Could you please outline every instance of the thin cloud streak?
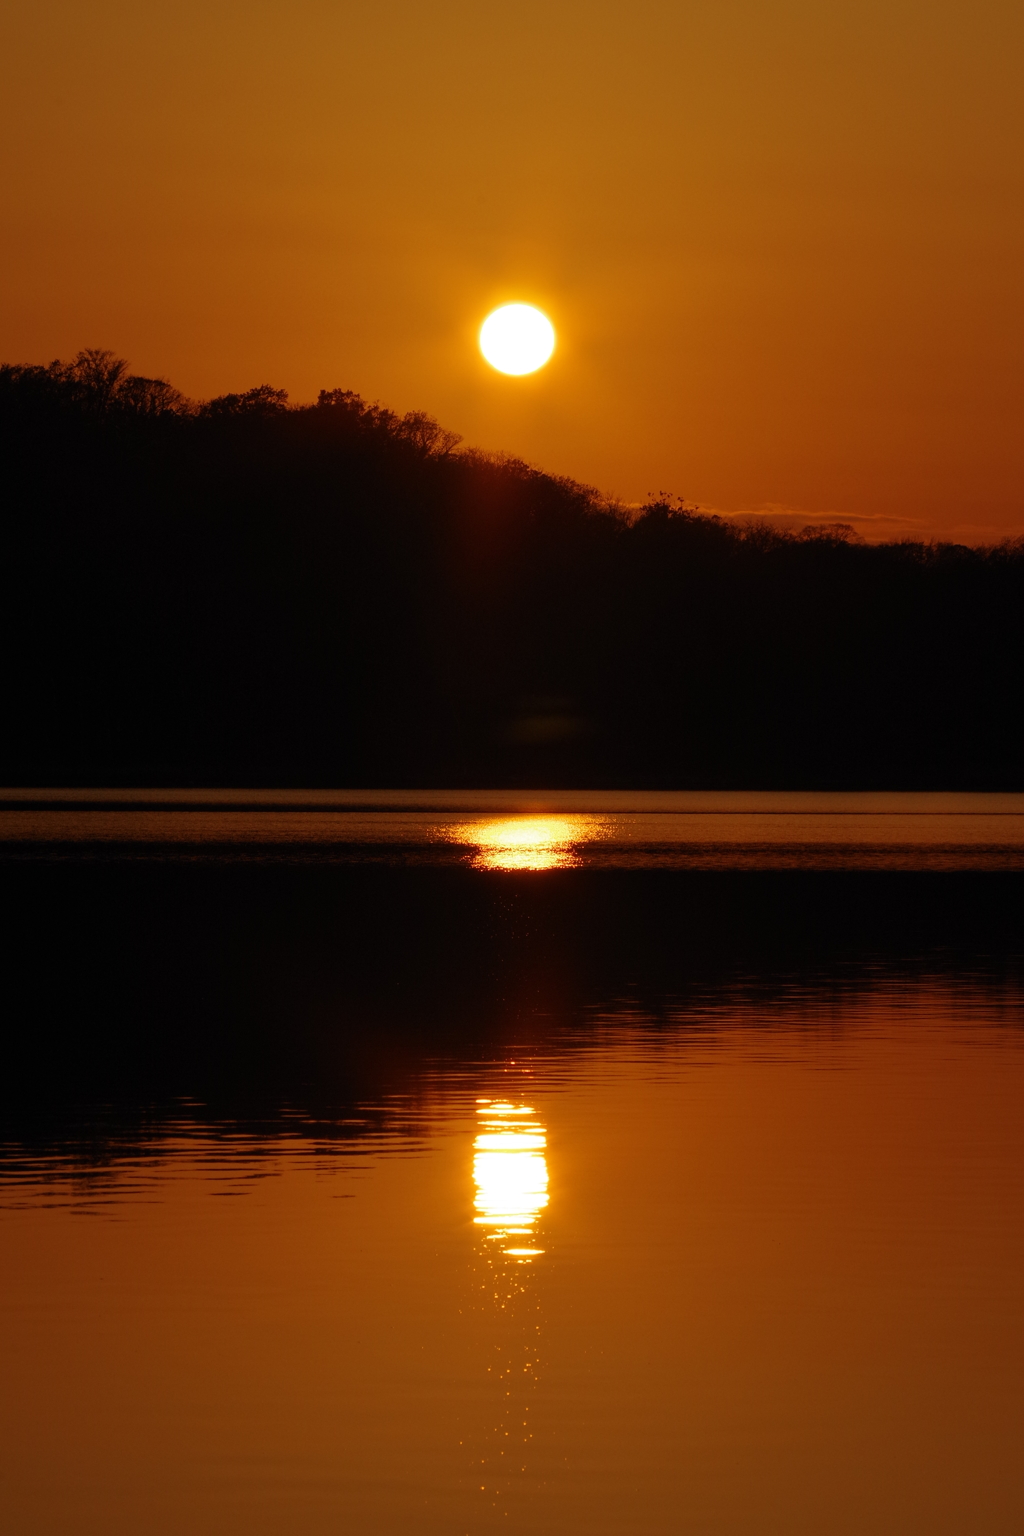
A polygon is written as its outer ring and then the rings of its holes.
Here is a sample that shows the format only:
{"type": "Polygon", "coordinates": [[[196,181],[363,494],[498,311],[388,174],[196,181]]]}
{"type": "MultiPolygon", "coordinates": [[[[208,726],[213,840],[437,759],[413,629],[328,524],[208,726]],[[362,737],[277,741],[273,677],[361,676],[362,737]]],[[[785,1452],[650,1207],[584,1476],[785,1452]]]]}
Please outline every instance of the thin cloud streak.
{"type": "Polygon", "coordinates": [[[699,510],[706,515],[719,517],[731,524],[767,524],[785,531],[799,532],[806,528],[838,524],[851,526],[858,536],[870,544],[908,539],[924,542],[940,541],[976,546],[985,546],[1024,536],[1024,521],[1016,528],[986,523],[966,522],[940,528],[920,518],[874,513],[854,513],[831,510],[806,510],[770,503],[760,508],[729,510],[701,506],[699,510]]]}

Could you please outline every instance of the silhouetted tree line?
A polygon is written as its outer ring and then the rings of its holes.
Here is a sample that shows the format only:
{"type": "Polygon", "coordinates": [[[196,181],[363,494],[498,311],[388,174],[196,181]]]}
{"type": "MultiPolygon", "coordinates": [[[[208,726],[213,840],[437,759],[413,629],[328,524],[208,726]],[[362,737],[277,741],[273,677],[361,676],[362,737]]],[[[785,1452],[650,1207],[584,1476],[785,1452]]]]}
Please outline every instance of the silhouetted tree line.
{"type": "Polygon", "coordinates": [[[3,488],[3,774],[6,782],[439,784],[540,783],[679,786],[1020,787],[1024,778],[1021,670],[1024,629],[1024,541],[983,549],[905,541],[867,547],[842,525],[792,534],[731,524],[664,499],[626,510],[579,483],[542,473],[517,460],[458,450],[458,439],[422,412],[401,416],[340,389],[298,408],[269,385],[197,404],[161,380],[135,376],[111,353],[87,350],[70,363],[0,367],[0,459],[3,488]]]}

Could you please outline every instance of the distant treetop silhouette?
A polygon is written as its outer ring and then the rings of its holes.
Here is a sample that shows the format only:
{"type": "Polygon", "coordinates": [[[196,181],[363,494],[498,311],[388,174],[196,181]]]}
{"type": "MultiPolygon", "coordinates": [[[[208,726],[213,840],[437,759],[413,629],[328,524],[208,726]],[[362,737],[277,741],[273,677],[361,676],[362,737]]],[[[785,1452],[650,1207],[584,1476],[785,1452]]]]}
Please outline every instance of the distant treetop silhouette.
{"type": "Polygon", "coordinates": [[[667,495],[634,509],[514,458],[470,450],[423,411],[400,415],[347,389],[322,390],[314,404],[290,404],[286,392],[266,384],[204,402],[190,401],[165,380],[136,375],[112,352],[90,348],[66,363],[0,366],[0,473],[3,479],[5,728],[0,768],[9,782],[532,783],[766,787],[1019,787],[1024,779],[1024,714],[1018,704],[1024,649],[1024,540],[984,549],[906,541],[868,547],[842,522],[791,533],[714,518],[667,495]]]}

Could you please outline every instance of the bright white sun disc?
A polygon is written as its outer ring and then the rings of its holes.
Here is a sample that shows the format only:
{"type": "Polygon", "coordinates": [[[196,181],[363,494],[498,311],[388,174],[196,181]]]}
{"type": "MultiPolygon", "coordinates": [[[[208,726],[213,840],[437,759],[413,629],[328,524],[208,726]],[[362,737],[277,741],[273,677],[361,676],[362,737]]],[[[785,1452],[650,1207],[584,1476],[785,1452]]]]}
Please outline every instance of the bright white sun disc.
{"type": "Polygon", "coordinates": [[[533,306],[518,303],[504,305],[491,313],[481,327],[479,342],[482,355],[494,368],[506,374],[521,375],[533,372],[543,366],[551,357],[555,344],[554,328],[546,316],[533,306]]]}

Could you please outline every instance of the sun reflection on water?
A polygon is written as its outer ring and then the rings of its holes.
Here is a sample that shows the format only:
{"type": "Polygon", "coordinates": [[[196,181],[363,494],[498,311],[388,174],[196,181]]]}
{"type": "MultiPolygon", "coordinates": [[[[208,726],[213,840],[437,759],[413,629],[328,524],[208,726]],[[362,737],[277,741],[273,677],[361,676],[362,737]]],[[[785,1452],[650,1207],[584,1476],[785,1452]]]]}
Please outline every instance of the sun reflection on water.
{"type": "Polygon", "coordinates": [[[545,1127],[533,1106],[507,1097],[476,1100],[477,1130],[473,1150],[474,1210],[477,1298],[488,1319],[481,1363],[481,1396],[473,1417],[473,1431],[466,1439],[473,1481],[489,1517],[508,1516],[515,1487],[531,1472],[533,1432],[532,1417],[542,1373],[541,1283],[545,1270],[536,1263],[544,1252],[538,1228],[550,1197],[545,1127]]]}
{"type": "Polygon", "coordinates": [[[478,1101],[477,1112],[481,1125],[474,1144],[475,1224],[484,1230],[485,1239],[504,1245],[511,1239],[519,1239],[500,1251],[524,1264],[543,1253],[543,1249],[532,1246],[535,1225],[548,1201],[548,1177],[545,1129],[530,1106],[505,1101],[488,1099],[478,1101]]]}
{"type": "Polygon", "coordinates": [[[457,841],[475,845],[477,852],[473,862],[476,868],[502,870],[539,870],[574,866],[580,862],[577,845],[598,834],[601,824],[597,818],[579,815],[563,816],[514,816],[492,821],[466,823],[453,828],[451,834],[457,841]]]}

